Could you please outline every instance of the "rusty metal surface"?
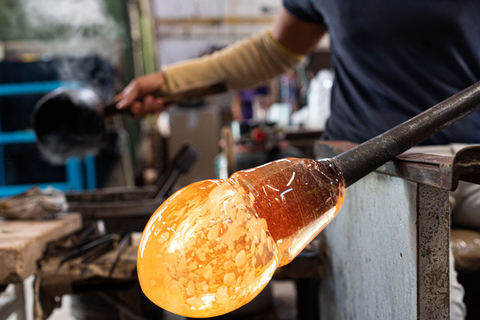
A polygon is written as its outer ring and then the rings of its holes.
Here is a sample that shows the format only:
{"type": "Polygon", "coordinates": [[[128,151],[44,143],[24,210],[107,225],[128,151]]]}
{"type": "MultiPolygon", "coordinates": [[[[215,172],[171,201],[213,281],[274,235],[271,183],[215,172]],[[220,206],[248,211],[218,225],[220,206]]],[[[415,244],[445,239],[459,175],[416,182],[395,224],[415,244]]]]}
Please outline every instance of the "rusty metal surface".
{"type": "Polygon", "coordinates": [[[148,220],[152,214],[164,200],[164,198],[145,199],[146,195],[155,190],[155,188],[145,187],[141,188],[112,188],[100,190],[83,192],[67,193],[67,199],[70,210],[81,213],[85,225],[100,219],[105,222],[107,229],[112,232],[142,231],[148,220]]]}
{"type": "Polygon", "coordinates": [[[418,234],[418,250],[417,254],[418,272],[418,320],[434,320],[449,319],[449,300],[450,296],[449,277],[449,251],[450,223],[448,191],[433,187],[419,184],[418,187],[418,220],[417,224],[418,234]]]}
{"type": "Polygon", "coordinates": [[[92,191],[72,192],[66,194],[70,210],[81,211],[84,217],[101,219],[104,218],[121,218],[125,216],[135,216],[148,214],[151,215],[155,210],[165,199],[165,197],[151,198],[146,198],[147,195],[156,191],[156,187],[143,187],[127,188],[119,187],[117,188],[109,188],[92,191]]]}
{"type": "MultiPolygon", "coordinates": [[[[476,183],[480,183],[480,146],[471,146],[462,149],[453,157],[415,153],[404,153],[398,156],[392,161],[387,162],[375,171],[402,178],[411,181],[447,190],[455,190],[459,180],[476,183]]],[[[317,158],[321,155],[324,157],[331,157],[344,152],[356,146],[356,144],[343,141],[320,141],[316,143],[314,153],[317,158]]]]}
{"type": "Polygon", "coordinates": [[[480,146],[473,146],[464,148],[457,153],[453,162],[453,169],[454,179],[464,181],[480,184],[480,146]]]}

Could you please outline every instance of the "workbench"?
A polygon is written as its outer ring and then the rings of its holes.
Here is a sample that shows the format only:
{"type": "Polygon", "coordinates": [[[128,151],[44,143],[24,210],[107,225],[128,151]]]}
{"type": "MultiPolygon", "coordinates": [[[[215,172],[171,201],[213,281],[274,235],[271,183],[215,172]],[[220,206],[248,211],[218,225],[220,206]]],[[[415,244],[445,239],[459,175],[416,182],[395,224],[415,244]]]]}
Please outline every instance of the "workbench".
{"type": "Polygon", "coordinates": [[[38,221],[26,221],[18,220],[0,221],[0,285],[23,281],[24,280],[35,273],[37,261],[42,257],[47,243],[59,239],[80,229],[82,225],[81,215],[76,213],[61,214],[57,219],[38,221]]]}
{"type": "Polygon", "coordinates": [[[0,305],[0,320],[3,316],[7,317],[12,312],[19,312],[18,319],[23,319],[25,310],[23,292],[23,281],[35,273],[37,268],[37,261],[41,259],[48,243],[68,235],[80,229],[82,225],[81,215],[76,213],[65,213],[54,219],[38,221],[22,220],[0,220],[0,286],[6,286],[11,283],[15,284],[16,297],[10,302],[4,303],[0,305]]]}

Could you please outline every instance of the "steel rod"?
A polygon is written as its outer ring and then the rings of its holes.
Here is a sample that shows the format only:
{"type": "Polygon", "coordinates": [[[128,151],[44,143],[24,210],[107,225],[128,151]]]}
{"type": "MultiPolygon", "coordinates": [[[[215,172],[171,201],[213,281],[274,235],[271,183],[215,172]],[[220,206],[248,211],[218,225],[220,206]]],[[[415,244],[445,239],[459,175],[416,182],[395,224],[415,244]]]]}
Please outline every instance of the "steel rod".
{"type": "Polygon", "coordinates": [[[345,152],[334,157],[343,173],[345,181],[347,187],[351,185],[393,158],[425,140],[448,126],[472,113],[480,108],[480,81],[401,124],[345,152]]]}

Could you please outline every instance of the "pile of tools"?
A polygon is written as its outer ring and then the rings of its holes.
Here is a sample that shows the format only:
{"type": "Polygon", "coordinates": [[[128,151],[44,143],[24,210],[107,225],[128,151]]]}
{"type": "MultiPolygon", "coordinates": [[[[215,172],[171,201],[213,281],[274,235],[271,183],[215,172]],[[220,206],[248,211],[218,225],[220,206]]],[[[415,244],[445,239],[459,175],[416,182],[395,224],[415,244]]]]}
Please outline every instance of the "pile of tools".
{"type": "MultiPolygon", "coordinates": [[[[138,285],[136,273],[136,255],[141,232],[153,212],[174,190],[175,184],[180,175],[187,173],[200,154],[192,144],[186,142],[173,158],[154,186],[145,188],[101,190],[94,192],[71,193],[66,196],[70,212],[81,212],[85,227],[81,230],[49,245],[43,257],[38,263],[38,270],[35,286],[35,319],[46,319],[58,305],[59,297],[68,294],[90,292],[115,292],[128,290],[138,285]]],[[[114,295],[106,297],[113,303],[116,298],[114,295]]],[[[114,303],[123,308],[122,303],[114,303]]],[[[135,313],[132,309],[127,312],[135,313]]]]}

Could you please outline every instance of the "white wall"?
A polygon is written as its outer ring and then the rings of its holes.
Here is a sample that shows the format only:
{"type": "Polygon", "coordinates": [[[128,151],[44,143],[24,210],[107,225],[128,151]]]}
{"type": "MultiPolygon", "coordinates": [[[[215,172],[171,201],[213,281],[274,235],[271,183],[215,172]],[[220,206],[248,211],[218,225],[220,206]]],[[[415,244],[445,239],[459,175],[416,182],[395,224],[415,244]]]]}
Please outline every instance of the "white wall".
{"type": "Polygon", "coordinates": [[[272,11],[277,10],[281,4],[281,0],[152,0],[155,16],[168,18],[189,17],[195,16],[202,17],[219,17],[227,15],[232,16],[259,16],[264,14],[264,9],[272,11]]]}
{"type": "Polygon", "coordinates": [[[201,55],[212,47],[221,47],[259,31],[269,26],[270,22],[242,24],[221,23],[215,26],[202,24],[178,24],[165,24],[161,21],[170,21],[174,19],[183,19],[187,20],[192,18],[203,19],[217,18],[220,22],[223,17],[257,18],[273,16],[281,6],[281,0],[152,0],[152,5],[157,22],[157,30],[159,61],[159,65],[172,63],[201,55]]]}

